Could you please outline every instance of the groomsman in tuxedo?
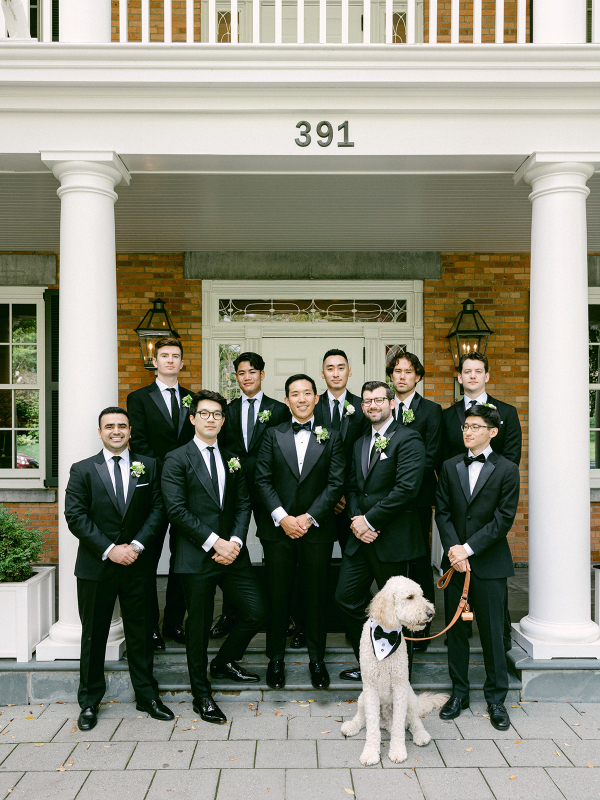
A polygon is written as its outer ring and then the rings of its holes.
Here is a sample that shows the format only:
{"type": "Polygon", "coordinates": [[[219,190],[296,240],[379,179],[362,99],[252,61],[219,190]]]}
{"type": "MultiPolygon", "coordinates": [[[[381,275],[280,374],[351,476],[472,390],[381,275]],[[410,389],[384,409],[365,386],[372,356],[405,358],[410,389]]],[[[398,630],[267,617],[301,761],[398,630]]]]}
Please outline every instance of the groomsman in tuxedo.
{"type": "MultiPolygon", "coordinates": [[[[240,397],[235,399],[229,403],[224,425],[219,436],[219,444],[235,454],[244,465],[250,500],[255,520],[257,522],[260,503],[255,483],[255,466],[262,439],[266,430],[290,419],[291,415],[288,408],[282,403],[265,395],[262,389],[262,382],[265,377],[265,362],[259,354],[251,352],[244,352],[233,362],[237,381],[242,393],[240,397]]],[[[217,618],[211,630],[211,638],[220,638],[230,632],[235,622],[235,609],[227,597],[223,597],[223,614],[217,618]]]]}
{"type": "MultiPolygon", "coordinates": [[[[446,610],[446,625],[450,622],[461,596],[465,571],[470,570],[469,602],[477,617],[486,674],[484,694],[492,727],[506,731],[511,723],[504,704],[508,689],[508,678],[503,639],[505,616],[504,611],[508,577],[515,575],[507,535],[513,524],[519,500],[519,471],[517,465],[493,450],[492,444],[501,429],[501,419],[497,410],[489,406],[475,405],[466,411],[463,432],[466,454],[457,455],[444,462],[440,474],[437,496],[436,519],[444,551],[443,568],[448,569],[452,565],[456,571],[447,589],[446,610]]],[[[440,717],[447,720],[458,717],[461,711],[469,706],[469,643],[465,624],[460,619],[447,633],[449,669],[453,687],[452,695],[440,711],[440,717]]]]}
{"type": "Polygon", "coordinates": [[[265,604],[261,590],[254,575],[245,543],[251,512],[243,464],[232,452],[220,447],[217,438],[225,420],[227,402],[220,394],[202,389],[192,397],[190,415],[196,434],[192,441],[167,455],[162,473],[162,487],[168,516],[177,533],[175,572],[181,577],[188,613],[186,628],[186,651],[193,697],[193,709],[205,722],[224,723],[226,718],[211,696],[211,685],[207,673],[209,636],[214,607],[214,597],[217,584],[230,595],[239,612],[234,627],[210,665],[210,675],[246,684],[258,681],[259,675],[248,672],[237,663],[243,656],[252,638],[265,621],[265,604]]]}
{"type": "MultiPolygon", "coordinates": [[[[394,416],[396,420],[420,434],[424,442],[426,455],[425,470],[422,483],[415,503],[419,518],[426,554],[415,560],[411,567],[411,578],[421,586],[425,597],[433,603],[435,602],[434,587],[431,560],[430,537],[432,517],[432,508],[435,504],[435,497],[437,484],[436,471],[441,465],[442,431],[442,409],[440,405],[425,398],[416,391],[417,384],[423,379],[425,372],[423,365],[415,354],[408,352],[401,352],[387,364],[386,373],[391,380],[395,391],[395,401],[394,416]]],[[[423,631],[413,633],[416,638],[429,637],[430,623],[429,622],[423,631]]],[[[425,651],[428,645],[428,641],[414,643],[414,651],[425,651]]]]}
{"type": "MultiPolygon", "coordinates": [[[[425,550],[415,503],[422,481],[426,460],[425,448],[421,436],[409,426],[400,425],[393,417],[394,394],[387,384],[379,381],[369,381],[362,386],[362,407],[372,426],[371,432],[356,441],[349,480],[348,509],[352,522],[352,532],[345,550],[336,595],[336,601],[345,618],[347,635],[358,661],[360,637],[366,617],[364,599],[373,579],[380,590],[391,576],[408,575],[411,562],[424,555],[425,550]]],[[[361,681],[361,670],[357,667],[341,671],[340,679],[361,681]]]]}
{"type": "MultiPolygon", "coordinates": [[[[153,363],[157,371],[157,376],[154,382],[129,394],[127,400],[127,405],[132,427],[132,446],[137,453],[155,458],[161,468],[167,454],[192,439],[194,432],[186,407],[192,392],[178,384],[178,375],[184,365],[182,344],[178,339],[166,337],[156,342],[153,363]]],[[[163,635],[181,644],[185,642],[183,624],[186,609],[180,579],[173,573],[174,561],[175,532],[171,526],[169,541],[171,553],[163,619],[163,635]]],[[[148,572],[148,591],[151,608],[154,649],[165,650],[165,644],[159,628],[159,610],[156,581],[156,571],[161,554],[168,525],[165,519],[164,527],[154,541],[149,559],[153,562],[154,568],[148,572]]]]}
{"type": "Polygon", "coordinates": [[[127,411],[117,407],[109,407],[100,412],[98,433],[103,446],[98,454],[72,465],[65,497],[65,515],[70,531],[80,540],[75,567],[79,612],[82,628],[78,699],[81,709],[77,724],[80,730],[88,731],[95,727],[100,702],[106,690],[104,671],[105,654],[115,602],[119,598],[124,629],[129,670],[138,708],[158,720],[171,720],[175,715],[160,701],[157,682],[153,675],[153,650],[150,634],[150,618],[146,595],[147,573],[152,566],[148,559],[153,541],[162,529],[165,517],[161,494],[158,467],[155,460],[128,449],[131,432],[127,411]]]}
{"type": "Polygon", "coordinates": [[[263,546],[270,614],[267,630],[267,655],[270,659],[267,672],[267,684],[273,688],[283,688],[285,681],[284,661],[291,595],[296,567],[298,563],[305,611],[304,623],[310,662],[311,684],[316,688],[326,688],[331,682],[324,661],[327,629],[325,612],[328,589],[328,570],[336,534],[334,510],[343,492],[345,465],[341,435],[337,431],[315,424],[314,410],[318,397],[314,380],[306,375],[296,374],[287,379],[285,386],[285,401],[292,414],[292,419],[266,431],[256,465],[256,483],[262,503],[258,523],[258,534],[263,546]]]}

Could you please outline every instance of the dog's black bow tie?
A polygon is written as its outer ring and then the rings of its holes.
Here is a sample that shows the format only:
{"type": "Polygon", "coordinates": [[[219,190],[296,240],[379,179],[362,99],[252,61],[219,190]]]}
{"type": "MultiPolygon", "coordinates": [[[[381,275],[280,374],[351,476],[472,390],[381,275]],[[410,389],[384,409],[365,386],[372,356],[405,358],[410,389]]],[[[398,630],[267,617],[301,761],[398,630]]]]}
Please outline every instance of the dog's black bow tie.
{"type": "Polygon", "coordinates": [[[485,455],[482,453],[475,457],[470,457],[466,455],[464,457],[464,462],[467,467],[476,462],[485,463],[486,459],[485,455]]]}
{"type": "Polygon", "coordinates": [[[302,424],[296,422],[292,422],[292,427],[294,435],[298,433],[302,430],[307,430],[310,434],[311,430],[311,423],[309,422],[302,424]]]}
{"type": "Polygon", "coordinates": [[[388,633],[384,632],[381,626],[377,626],[373,632],[373,636],[375,641],[382,639],[386,639],[390,645],[394,646],[397,642],[401,635],[400,632],[394,630],[388,633]]]}

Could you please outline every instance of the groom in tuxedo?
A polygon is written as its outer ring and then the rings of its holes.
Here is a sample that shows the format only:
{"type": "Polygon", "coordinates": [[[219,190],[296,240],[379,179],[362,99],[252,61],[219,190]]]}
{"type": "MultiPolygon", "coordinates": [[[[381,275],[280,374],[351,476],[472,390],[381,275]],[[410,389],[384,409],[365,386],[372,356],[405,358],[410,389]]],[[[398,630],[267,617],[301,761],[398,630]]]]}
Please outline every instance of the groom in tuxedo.
{"type": "Polygon", "coordinates": [[[270,617],[267,629],[267,655],[270,659],[267,671],[267,683],[272,688],[281,689],[285,684],[284,661],[291,595],[295,571],[298,563],[305,610],[304,621],[312,686],[325,689],[331,681],[324,662],[327,628],[325,614],[328,585],[328,570],[336,534],[334,510],[343,492],[345,466],[342,439],[337,431],[315,424],[314,411],[318,398],[314,380],[305,374],[297,374],[288,378],[285,385],[285,400],[293,419],[266,431],[256,465],[256,483],[262,504],[258,522],[258,535],[263,546],[267,586],[270,602],[270,617]]]}

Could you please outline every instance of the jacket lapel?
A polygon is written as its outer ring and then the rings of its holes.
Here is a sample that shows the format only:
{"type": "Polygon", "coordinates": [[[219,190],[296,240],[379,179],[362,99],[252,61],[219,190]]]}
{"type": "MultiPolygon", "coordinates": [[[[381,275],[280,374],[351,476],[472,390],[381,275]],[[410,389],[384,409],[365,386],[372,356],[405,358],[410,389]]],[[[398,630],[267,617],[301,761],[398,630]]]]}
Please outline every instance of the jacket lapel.
{"type": "Polygon", "coordinates": [[[313,429],[310,436],[304,460],[302,471],[300,477],[300,484],[306,478],[319,459],[326,447],[326,441],[319,443],[313,429]]]}
{"type": "Polygon", "coordinates": [[[183,428],[186,419],[189,415],[189,409],[184,405],[183,401],[184,397],[193,394],[188,390],[184,389],[183,387],[179,386],[180,409],[179,418],[178,433],[178,437],[179,437],[183,428]]]}
{"type": "Polygon", "coordinates": [[[258,415],[263,411],[269,410],[273,411],[273,401],[263,394],[258,412],[256,418],[251,441],[248,450],[252,449],[260,440],[264,432],[267,423],[261,422],[258,415]]]}
{"type": "Polygon", "coordinates": [[[327,390],[320,396],[319,403],[322,407],[321,413],[322,419],[321,425],[329,430],[330,430],[332,425],[330,409],[329,400],[329,396],[327,390]]]}
{"type": "Polygon", "coordinates": [[[110,476],[109,470],[103,452],[101,451],[94,465],[103,484],[117,512],[120,516],[120,511],[118,507],[116,496],[110,476]]]}
{"type": "Polygon", "coordinates": [[[174,425],[171,417],[158,386],[154,383],[150,390],[150,396],[167,422],[170,427],[174,430],[174,425]]]}
{"type": "Polygon", "coordinates": [[[417,412],[422,400],[422,399],[421,395],[417,392],[415,392],[415,394],[411,403],[410,409],[414,411],[415,417],[417,416],[417,412]]]}
{"type": "Polygon", "coordinates": [[[469,482],[468,469],[464,462],[463,458],[456,464],[456,468],[460,483],[467,503],[471,501],[470,483],[469,482]]]}
{"type": "Polygon", "coordinates": [[[369,457],[370,449],[371,435],[365,435],[363,438],[362,450],[361,455],[361,463],[362,469],[363,479],[366,480],[369,470],[369,457]]]}
{"type": "Polygon", "coordinates": [[[284,458],[297,480],[300,481],[300,474],[298,464],[297,454],[291,422],[289,422],[287,428],[283,431],[275,429],[275,435],[281,451],[284,458]]]}
{"type": "Polygon", "coordinates": [[[460,421],[460,424],[463,425],[465,424],[465,409],[464,400],[461,400],[455,404],[456,412],[460,421]]]}
{"type": "MultiPolygon", "coordinates": [[[[370,465],[368,469],[367,475],[365,480],[370,476],[373,470],[376,465],[380,460],[381,452],[380,450],[376,450],[370,465]]],[[[391,439],[396,431],[398,427],[399,423],[395,421],[388,427],[384,435],[386,439],[387,438],[391,439]]]]}
{"type": "MultiPolygon", "coordinates": [[[[340,432],[343,440],[345,440],[348,430],[350,422],[350,415],[347,415],[345,408],[342,411],[342,416],[341,427],[340,432]]],[[[356,410],[356,399],[351,393],[347,391],[346,396],[345,402],[350,403],[356,410]]]]}
{"type": "Polygon", "coordinates": [[[129,480],[127,493],[127,497],[125,503],[125,507],[123,515],[123,519],[125,517],[130,506],[134,495],[135,489],[137,485],[139,479],[132,473],[131,466],[135,460],[137,460],[134,454],[130,452],[130,459],[129,480]]]}
{"type": "Polygon", "coordinates": [[[236,438],[241,449],[245,451],[241,419],[242,409],[242,402],[241,398],[237,398],[229,405],[228,409],[231,416],[231,424],[236,438]]]}
{"type": "Polygon", "coordinates": [[[204,459],[193,440],[186,447],[186,455],[194,472],[204,488],[216,505],[221,508],[219,500],[215,493],[210,475],[206,466],[204,459]]]}
{"type": "Polygon", "coordinates": [[[470,498],[471,502],[474,500],[492,474],[495,469],[495,465],[492,463],[490,455],[486,460],[481,470],[470,498]]]}

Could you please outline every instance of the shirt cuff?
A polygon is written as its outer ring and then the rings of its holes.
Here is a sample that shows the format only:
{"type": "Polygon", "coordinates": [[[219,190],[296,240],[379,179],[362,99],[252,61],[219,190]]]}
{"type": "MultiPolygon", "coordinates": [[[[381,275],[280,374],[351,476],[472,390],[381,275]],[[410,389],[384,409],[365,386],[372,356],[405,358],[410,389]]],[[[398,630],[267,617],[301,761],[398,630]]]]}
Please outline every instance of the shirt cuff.
{"type": "Polygon", "coordinates": [[[102,556],[102,561],[103,561],[107,560],[109,552],[116,546],[113,542],[105,551],[102,556]]]}
{"type": "Polygon", "coordinates": [[[210,551],[220,536],[213,532],[205,541],[202,547],[206,552],[210,551]]]}
{"type": "Polygon", "coordinates": [[[470,546],[470,545],[465,543],[463,546],[469,556],[473,556],[474,554],[474,552],[470,546]]]}
{"type": "Polygon", "coordinates": [[[240,548],[240,550],[243,546],[243,542],[240,538],[236,536],[232,536],[230,539],[230,541],[239,544],[240,548]]]}
{"type": "Polygon", "coordinates": [[[140,542],[134,539],[135,540],[132,540],[131,544],[136,544],[140,549],[141,547],[141,552],[143,552],[145,548],[144,547],[140,542]]]}
{"type": "Polygon", "coordinates": [[[273,511],[271,515],[274,523],[276,527],[279,527],[282,519],[289,515],[287,513],[282,507],[278,507],[273,511]]]}
{"type": "Polygon", "coordinates": [[[367,516],[364,516],[364,520],[367,525],[371,531],[375,531],[374,527],[370,524],[366,517],[367,516]]]}

